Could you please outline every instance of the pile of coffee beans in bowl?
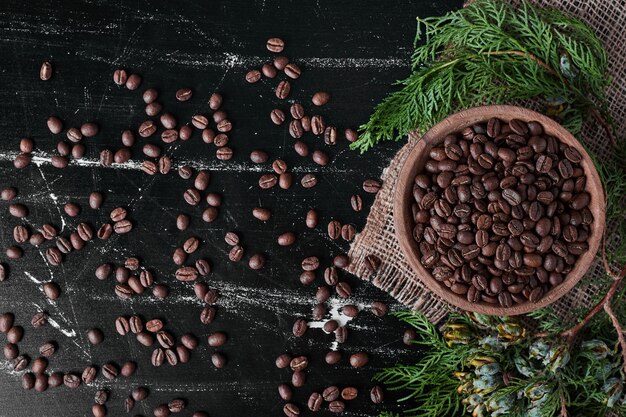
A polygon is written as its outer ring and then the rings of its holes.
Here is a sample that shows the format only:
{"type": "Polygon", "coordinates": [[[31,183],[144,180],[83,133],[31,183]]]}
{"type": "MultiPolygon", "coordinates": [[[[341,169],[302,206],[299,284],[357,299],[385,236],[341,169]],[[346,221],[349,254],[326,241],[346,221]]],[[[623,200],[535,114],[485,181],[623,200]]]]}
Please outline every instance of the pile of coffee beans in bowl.
{"type": "Polygon", "coordinates": [[[544,133],[541,123],[514,119],[507,123],[497,118],[492,118],[485,122],[477,124],[445,137],[440,144],[432,148],[422,171],[414,178],[412,211],[414,222],[413,237],[418,244],[421,263],[435,278],[452,292],[475,304],[480,302],[507,307],[528,302],[536,303],[551,289],[564,281],[580,256],[588,250],[588,240],[593,217],[589,207],[591,196],[585,191],[586,177],[580,165],[583,156],[575,149],[544,133]]]}

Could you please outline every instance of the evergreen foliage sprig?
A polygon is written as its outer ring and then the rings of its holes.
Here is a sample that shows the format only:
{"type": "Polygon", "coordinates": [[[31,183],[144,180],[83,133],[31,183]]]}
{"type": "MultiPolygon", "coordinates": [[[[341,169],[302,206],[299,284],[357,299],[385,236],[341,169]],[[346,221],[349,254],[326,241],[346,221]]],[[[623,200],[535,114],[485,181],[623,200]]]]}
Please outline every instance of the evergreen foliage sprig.
{"type": "Polygon", "coordinates": [[[361,126],[360,138],[351,147],[364,152],[384,140],[399,140],[416,128],[423,133],[434,124],[457,110],[483,104],[494,104],[539,97],[565,105],[567,109],[560,114],[562,123],[575,135],[579,133],[583,122],[592,110],[607,120],[605,89],[610,82],[607,76],[607,55],[598,37],[583,22],[556,11],[539,8],[523,2],[519,9],[498,0],[478,0],[466,8],[438,17],[419,19],[414,52],[412,56],[412,74],[397,83],[402,88],[391,94],[376,107],[368,122],[361,126]],[[422,45],[416,46],[424,37],[426,42],[422,45]]]}
{"type": "Polygon", "coordinates": [[[384,413],[380,417],[441,417],[466,415],[479,416],[541,417],[552,416],[603,416],[611,413],[615,416],[626,416],[626,406],[623,401],[624,377],[622,372],[623,358],[612,345],[612,338],[603,331],[597,334],[592,327],[587,328],[576,349],[570,349],[566,342],[556,336],[536,338],[514,319],[474,315],[465,316],[451,315],[439,330],[420,313],[401,312],[394,315],[415,328],[420,338],[415,343],[430,348],[416,365],[399,365],[381,371],[374,379],[388,385],[390,390],[401,390],[406,394],[400,401],[408,403],[402,414],[384,413]]]}

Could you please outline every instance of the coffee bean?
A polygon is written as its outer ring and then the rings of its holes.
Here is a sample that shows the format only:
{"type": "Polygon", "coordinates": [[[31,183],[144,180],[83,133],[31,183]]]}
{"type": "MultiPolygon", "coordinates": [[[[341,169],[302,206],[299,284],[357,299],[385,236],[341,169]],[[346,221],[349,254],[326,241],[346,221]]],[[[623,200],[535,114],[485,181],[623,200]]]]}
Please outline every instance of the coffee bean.
{"type": "Polygon", "coordinates": [[[375,404],[380,404],[383,400],[383,391],[381,387],[380,386],[376,386],[371,389],[370,394],[371,401],[375,404]]]}
{"type": "Polygon", "coordinates": [[[336,290],[338,296],[345,299],[346,298],[350,297],[352,293],[352,290],[348,283],[341,281],[335,286],[335,290],[336,290]]]}
{"type": "Polygon", "coordinates": [[[242,258],[244,254],[244,248],[239,245],[235,245],[230,249],[229,254],[229,259],[233,262],[239,262],[242,258]]]}
{"type": "Polygon", "coordinates": [[[224,345],[227,339],[227,337],[225,333],[221,332],[216,332],[208,336],[208,345],[211,347],[219,347],[224,345]]]}
{"type": "Polygon", "coordinates": [[[300,416],[300,411],[298,407],[294,404],[290,403],[288,403],[284,405],[283,409],[283,413],[288,417],[296,417],[300,416]]]}
{"type": "Polygon", "coordinates": [[[368,193],[376,193],[380,190],[381,186],[381,185],[380,181],[373,179],[368,179],[363,182],[363,190],[368,193]]]}
{"type": "Polygon", "coordinates": [[[296,236],[294,232],[288,231],[289,232],[285,232],[278,236],[277,241],[278,245],[281,246],[289,246],[295,243],[296,239],[296,236]]]}
{"type": "Polygon", "coordinates": [[[274,174],[263,174],[259,179],[259,187],[263,189],[268,189],[274,187],[278,182],[278,177],[274,174]]]}
{"type": "Polygon", "coordinates": [[[276,97],[280,99],[286,99],[289,95],[291,88],[291,86],[289,82],[285,80],[284,80],[280,82],[276,88],[275,93],[276,97]]]}
{"type": "Polygon", "coordinates": [[[127,81],[126,79],[125,85],[127,89],[132,91],[135,90],[141,85],[142,79],[138,74],[131,74],[132,75],[129,75],[127,81]]]}
{"type": "Polygon", "coordinates": [[[196,280],[198,275],[197,270],[193,267],[185,266],[187,267],[182,267],[177,269],[175,273],[175,275],[176,279],[180,281],[187,282],[196,280]]]}
{"type": "Polygon", "coordinates": [[[275,53],[279,53],[283,51],[285,45],[283,40],[279,38],[274,37],[267,40],[266,46],[268,50],[275,53]]]}
{"type": "Polygon", "coordinates": [[[344,240],[348,241],[352,241],[356,233],[355,226],[351,224],[347,224],[342,226],[341,231],[341,235],[344,240]]]}
{"type": "Polygon", "coordinates": [[[302,285],[309,285],[314,282],[316,277],[314,272],[310,271],[303,271],[300,275],[299,279],[302,285]]]}
{"type": "Polygon", "coordinates": [[[165,359],[165,353],[163,349],[159,347],[159,348],[154,349],[151,358],[151,362],[152,366],[156,367],[160,367],[164,363],[165,359]]]}
{"type": "Polygon", "coordinates": [[[323,390],[322,395],[323,399],[328,402],[331,402],[339,398],[340,392],[339,388],[335,386],[329,386],[323,390]]]}
{"type": "Polygon", "coordinates": [[[305,115],[300,119],[302,126],[302,127],[305,132],[309,132],[312,130],[311,121],[311,117],[307,115],[305,115]]]}
{"type": "Polygon", "coordinates": [[[316,115],[311,118],[311,130],[314,135],[319,135],[323,134],[326,128],[326,125],[324,120],[322,116],[318,115],[316,115]]]}
{"type": "Polygon", "coordinates": [[[303,319],[297,319],[294,323],[292,331],[295,337],[301,337],[306,333],[307,329],[307,322],[303,319]]]}
{"type": "Polygon", "coordinates": [[[305,222],[307,227],[311,229],[315,228],[317,226],[318,222],[318,215],[316,211],[312,209],[307,212],[307,213],[305,222]]]}
{"type": "Polygon", "coordinates": [[[289,366],[292,359],[291,355],[287,354],[288,353],[283,353],[277,357],[275,363],[277,368],[282,369],[283,369],[289,366]]]}
{"type": "Polygon", "coordinates": [[[103,331],[97,328],[93,328],[87,331],[87,337],[90,343],[94,345],[99,345],[104,340],[104,336],[103,331]]]}
{"type": "Polygon", "coordinates": [[[270,117],[273,123],[278,126],[282,124],[285,120],[285,115],[283,111],[279,109],[273,109],[270,114],[270,117]]]}
{"type": "Polygon", "coordinates": [[[211,357],[212,364],[217,368],[219,369],[223,368],[226,364],[227,363],[227,359],[225,355],[219,352],[215,352],[211,357]]]}
{"type": "Polygon", "coordinates": [[[208,324],[212,323],[214,319],[216,314],[216,310],[213,306],[208,306],[203,308],[201,312],[200,319],[203,324],[208,324]]]}
{"type": "Polygon", "coordinates": [[[299,78],[301,74],[301,70],[300,69],[296,64],[292,63],[288,63],[285,67],[284,70],[285,74],[290,78],[294,79],[298,79],[299,78]]]}
{"type": "Polygon", "coordinates": [[[191,89],[186,87],[185,88],[181,88],[176,91],[175,96],[177,100],[183,102],[187,101],[192,97],[193,93],[191,89]]]}
{"type": "Polygon", "coordinates": [[[291,400],[293,393],[289,385],[285,384],[280,384],[278,387],[279,396],[284,400],[287,401],[291,400]]]}
{"type": "Polygon", "coordinates": [[[256,270],[262,269],[265,265],[265,256],[261,254],[255,254],[250,257],[248,264],[251,269],[256,270]]]}
{"type": "MultiPolygon", "coordinates": [[[[43,290],[46,297],[51,300],[57,300],[60,295],[60,289],[58,285],[56,283],[52,282],[48,282],[44,284],[43,285],[43,290]]],[[[55,248],[50,248],[53,249],[57,249],[55,248]]]]}
{"type": "Polygon", "coordinates": [[[36,376],[34,387],[37,392],[42,392],[46,391],[49,385],[48,379],[47,375],[40,374],[36,376]]]}
{"type": "Polygon", "coordinates": [[[328,224],[327,228],[328,236],[333,240],[337,240],[341,235],[341,229],[342,225],[341,224],[338,220],[332,219],[328,224]]]}
{"type": "Polygon", "coordinates": [[[315,175],[313,174],[306,174],[302,177],[301,182],[301,184],[303,188],[311,188],[317,185],[317,179],[315,175]]]}
{"type": "Polygon", "coordinates": [[[63,378],[63,384],[67,387],[71,389],[75,389],[79,387],[81,382],[81,380],[78,376],[78,375],[71,373],[66,373],[63,378]]]}
{"type": "Polygon", "coordinates": [[[63,123],[58,117],[54,116],[50,116],[47,120],[47,126],[50,132],[54,134],[58,134],[62,131],[63,127],[63,123]]]}
{"type": "Polygon", "coordinates": [[[15,157],[14,162],[13,160],[14,167],[18,169],[22,169],[29,165],[33,157],[29,154],[21,153],[15,157]]]}
{"type": "Polygon", "coordinates": [[[386,315],[388,311],[388,309],[387,305],[382,302],[378,301],[376,301],[372,303],[370,308],[372,313],[373,314],[378,317],[382,317],[386,315]]]}
{"type": "Polygon", "coordinates": [[[345,408],[345,405],[343,401],[335,400],[330,403],[328,407],[329,411],[333,412],[334,413],[340,413],[344,412],[345,408]]]}
{"type": "Polygon", "coordinates": [[[308,408],[312,411],[316,412],[320,410],[323,402],[323,397],[317,392],[313,392],[309,397],[307,404],[308,408]]]}
{"type": "Polygon", "coordinates": [[[350,259],[347,255],[343,254],[342,254],[335,256],[333,259],[333,265],[337,267],[338,268],[346,268],[350,263],[350,259]]]}
{"type": "Polygon", "coordinates": [[[253,216],[257,219],[262,221],[266,221],[270,220],[272,215],[270,210],[266,208],[255,207],[252,212],[253,216]]]}
{"type": "Polygon", "coordinates": [[[306,381],[306,374],[302,371],[294,371],[292,375],[292,385],[297,388],[303,387],[306,381]]]}

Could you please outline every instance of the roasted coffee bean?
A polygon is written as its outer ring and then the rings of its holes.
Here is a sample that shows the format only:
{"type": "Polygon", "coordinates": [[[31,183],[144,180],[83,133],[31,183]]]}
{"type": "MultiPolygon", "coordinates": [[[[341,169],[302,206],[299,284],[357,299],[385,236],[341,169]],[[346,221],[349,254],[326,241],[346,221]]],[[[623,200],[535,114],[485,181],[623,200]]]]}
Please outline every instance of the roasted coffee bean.
{"type": "Polygon", "coordinates": [[[310,271],[303,271],[300,275],[299,279],[302,285],[309,285],[315,281],[316,277],[314,272],[310,271]]]}
{"type": "Polygon", "coordinates": [[[227,337],[225,333],[221,332],[216,332],[208,336],[208,345],[211,347],[219,347],[224,345],[227,339],[227,337]]]}
{"type": "Polygon", "coordinates": [[[386,315],[388,311],[388,309],[387,305],[382,302],[378,301],[376,301],[372,303],[370,308],[372,313],[373,314],[378,317],[382,317],[386,315]]]}
{"type": "Polygon", "coordinates": [[[380,386],[376,386],[371,389],[370,393],[370,397],[371,401],[375,404],[378,404],[382,402],[384,397],[382,388],[380,386]]]}
{"type": "Polygon", "coordinates": [[[255,83],[259,81],[261,77],[261,72],[257,70],[251,70],[246,74],[245,78],[248,83],[255,83]]]}
{"type": "Polygon", "coordinates": [[[220,194],[214,193],[208,193],[206,197],[206,201],[208,205],[213,207],[217,207],[221,206],[222,198],[220,194]]]}
{"type": "Polygon", "coordinates": [[[93,328],[87,331],[87,337],[90,343],[94,345],[99,345],[104,340],[104,336],[103,331],[97,328],[93,328]]]}
{"type": "Polygon", "coordinates": [[[310,411],[316,412],[320,410],[323,402],[324,401],[322,396],[317,392],[313,392],[309,397],[307,404],[308,407],[310,411]]]}
{"type": "Polygon", "coordinates": [[[66,373],[63,378],[63,384],[67,387],[71,389],[75,389],[79,387],[81,383],[81,379],[76,374],[70,373],[66,373]]]}
{"type": "Polygon", "coordinates": [[[303,188],[311,188],[317,185],[317,179],[315,175],[313,174],[306,174],[302,177],[301,182],[301,184],[303,188]]]}
{"type": "Polygon", "coordinates": [[[288,403],[284,405],[283,409],[283,413],[288,417],[299,417],[300,415],[300,411],[298,407],[294,404],[290,403],[288,403]]]}
{"type": "Polygon", "coordinates": [[[325,144],[330,145],[336,145],[337,137],[337,132],[336,127],[332,126],[329,126],[325,128],[324,133],[324,140],[325,144]]]}
{"type": "MultiPolygon", "coordinates": [[[[317,303],[312,309],[312,319],[315,320],[322,320],[326,314],[327,313],[327,309],[325,305],[321,303],[317,303]]],[[[306,274],[306,272],[302,274],[306,274]]]]}
{"type": "Polygon", "coordinates": [[[343,254],[342,254],[335,256],[333,259],[333,265],[337,267],[338,268],[346,268],[350,263],[350,259],[347,255],[343,254]]]}
{"type": "Polygon", "coordinates": [[[292,331],[295,337],[301,337],[306,333],[308,326],[306,320],[302,319],[297,319],[294,323],[292,331]]]}
{"type": "Polygon", "coordinates": [[[159,367],[164,364],[165,358],[165,351],[161,348],[160,347],[155,349],[154,350],[151,357],[151,364],[155,367],[159,367]]]}
{"type": "Polygon", "coordinates": [[[309,149],[307,144],[299,140],[298,140],[294,142],[294,149],[299,156],[304,157],[308,156],[309,154],[309,149]]]}
{"type": "Polygon", "coordinates": [[[352,400],[354,400],[358,395],[358,391],[356,388],[352,387],[346,387],[342,389],[341,394],[341,398],[347,401],[352,400]]]}
{"type": "Polygon", "coordinates": [[[283,40],[279,38],[274,37],[267,40],[266,46],[268,50],[275,53],[279,53],[283,51],[285,45],[283,40]]]}
{"type": "Polygon", "coordinates": [[[311,209],[307,213],[305,221],[307,227],[311,229],[315,228],[317,226],[318,222],[318,215],[316,211],[311,209]]]}
{"type": "Polygon", "coordinates": [[[278,126],[282,124],[285,120],[285,116],[284,112],[280,109],[273,109],[270,114],[270,118],[274,124],[278,126]]]}
{"type": "Polygon", "coordinates": [[[295,64],[290,62],[285,66],[284,71],[286,75],[290,78],[295,79],[299,78],[301,74],[301,71],[299,67],[295,64]]]}
{"type": "Polygon", "coordinates": [[[290,107],[290,113],[293,118],[297,120],[303,119],[301,118],[304,117],[304,110],[303,106],[299,103],[293,103],[290,107]]]}
{"type": "Polygon", "coordinates": [[[266,221],[270,220],[272,215],[270,210],[266,208],[263,208],[257,207],[253,209],[252,213],[255,218],[262,221],[266,221]]]}
{"type": "Polygon", "coordinates": [[[294,232],[287,231],[289,232],[285,232],[278,236],[277,241],[278,245],[281,246],[289,246],[296,242],[296,236],[294,232]]]}
{"type": "Polygon", "coordinates": [[[226,364],[227,363],[227,359],[225,355],[219,352],[215,352],[211,357],[212,364],[217,368],[219,369],[223,368],[226,364]]]}
{"type": "Polygon", "coordinates": [[[293,176],[291,173],[287,172],[279,175],[279,179],[278,184],[280,188],[286,190],[290,188],[292,186],[293,182],[293,176]]]}
{"type": "Polygon", "coordinates": [[[304,271],[313,271],[318,269],[320,264],[319,258],[315,256],[311,256],[302,260],[301,265],[301,266],[304,271]]]}
{"type": "Polygon", "coordinates": [[[328,92],[322,91],[318,91],[320,92],[317,92],[313,95],[311,100],[314,105],[317,106],[322,106],[328,103],[330,99],[330,95],[328,92]]]}
{"type": "Polygon", "coordinates": [[[292,359],[292,356],[286,353],[283,353],[276,358],[275,363],[277,368],[282,369],[286,368],[289,366],[292,359]]]}
{"type": "Polygon", "coordinates": [[[256,164],[265,163],[268,159],[269,157],[267,153],[263,151],[259,150],[253,150],[250,155],[250,158],[253,163],[258,163],[256,164]]]}
{"type": "Polygon", "coordinates": [[[343,225],[341,229],[341,235],[344,240],[348,241],[352,241],[356,233],[355,226],[351,224],[346,224],[348,225],[343,225]]]}
{"type": "MultiPolygon", "coordinates": [[[[58,266],[62,261],[61,255],[57,248],[49,248],[46,253],[47,257],[49,263],[54,266],[58,266]],[[49,252],[54,251],[55,256],[52,262],[48,254],[49,252]],[[58,252],[58,258],[56,253],[58,252]]],[[[21,247],[17,246],[9,246],[6,250],[6,256],[10,259],[20,259],[23,255],[23,251],[21,247]]]]}
{"type": "Polygon", "coordinates": [[[176,279],[180,281],[187,282],[196,280],[198,275],[197,271],[194,267],[186,266],[187,267],[182,267],[177,269],[175,273],[175,275],[176,279]]]}
{"type": "Polygon", "coordinates": [[[24,168],[29,165],[33,157],[29,154],[21,153],[15,157],[13,163],[15,168],[20,169],[24,168]]]}
{"type": "Polygon", "coordinates": [[[202,220],[208,223],[210,223],[214,221],[218,216],[219,212],[217,208],[213,207],[209,207],[203,211],[202,216],[202,220]]]}
{"type": "Polygon", "coordinates": [[[291,376],[291,385],[292,385],[296,388],[298,388],[303,387],[305,382],[306,382],[306,375],[304,372],[300,371],[295,371],[291,376]]]}
{"type": "Polygon", "coordinates": [[[201,312],[200,319],[203,324],[208,324],[212,323],[214,319],[216,314],[216,310],[214,307],[210,306],[205,306],[201,312]]]}
{"type": "Polygon", "coordinates": [[[221,160],[222,161],[227,161],[233,158],[233,150],[226,146],[225,146],[221,148],[218,148],[216,153],[217,159],[221,160]]]}
{"type": "Polygon", "coordinates": [[[275,78],[277,74],[277,70],[273,65],[269,64],[264,64],[261,69],[262,74],[266,77],[271,79],[275,78]]]}
{"type": "Polygon", "coordinates": [[[278,177],[274,174],[263,174],[259,179],[259,184],[260,188],[264,189],[268,189],[274,187],[278,182],[278,177]]]}
{"type": "Polygon", "coordinates": [[[237,262],[241,260],[244,254],[244,248],[239,245],[235,245],[230,249],[229,254],[229,259],[233,262],[237,262]]]}
{"type": "Polygon", "coordinates": [[[368,272],[373,273],[377,272],[381,264],[381,260],[375,255],[370,254],[365,256],[364,265],[368,272]]]}
{"type": "Polygon", "coordinates": [[[380,190],[381,186],[381,185],[380,181],[373,179],[368,179],[363,182],[363,190],[368,193],[376,193],[380,190]]]}
{"type": "MultiPolygon", "coordinates": [[[[53,282],[48,282],[44,284],[43,285],[43,290],[46,297],[51,300],[55,300],[59,298],[60,294],[60,290],[59,285],[53,282]]],[[[50,248],[53,249],[57,249],[55,248],[50,248]]]]}
{"type": "Polygon", "coordinates": [[[348,283],[341,281],[335,287],[336,292],[338,296],[345,299],[346,298],[350,297],[352,293],[352,290],[348,283]]]}
{"type": "Polygon", "coordinates": [[[337,240],[341,235],[341,223],[337,220],[331,220],[328,224],[327,228],[328,236],[333,240],[337,240]]]}
{"type": "Polygon", "coordinates": [[[329,288],[325,286],[320,286],[322,287],[318,287],[318,289],[315,295],[315,298],[318,303],[325,303],[330,298],[331,294],[330,290],[329,288]]]}
{"type": "Polygon", "coordinates": [[[280,99],[286,99],[289,95],[291,88],[289,81],[283,80],[284,81],[280,81],[280,82],[276,88],[275,93],[276,97],[280,99]]]}
{"type": "Polygon", "coordinates": [[[326,125],[323,117],[319,115],[314,115],[311,119],[311,130],[314,135],[319,135],[323,134],[326,128],[326,125]]]}
{"type": "Polygon", "coordinates": [[[312,131],[312,118],[309,116],[306,115],[302,117],[301,121],[303,129],[305,132],[309,132],[312,131]]]}

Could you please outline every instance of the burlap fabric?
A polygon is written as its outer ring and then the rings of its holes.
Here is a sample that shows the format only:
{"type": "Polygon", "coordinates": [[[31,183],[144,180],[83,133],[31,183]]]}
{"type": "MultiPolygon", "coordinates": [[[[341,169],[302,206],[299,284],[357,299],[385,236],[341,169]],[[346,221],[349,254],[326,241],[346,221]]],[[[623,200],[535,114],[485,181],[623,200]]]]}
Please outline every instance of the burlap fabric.
{"type": "MultiPolygon", "coordinates": [[[[348,271],[382,289],[410,308],[422,312],[433,321],[438,321],[453,308],[428,290],[408,264],[395,236],[393,213],[394,192],[399,173],[406,158],[419,139],[416,134],[411,134],[407,143],[395,156],[382,174],[383,185],[371,207],[366,226],[357,236],[351,246],[349,254],[353,260],[348,271]],[[382,262],[377,272],[372,274],[365,268],[364,259],[367,254],[375,254],[382,262]]],[[[606,94],[610,97],[610,110],[617,128],[617,137],[622,138],[626,136],[626,36],[624,32],[626,25],[626,0],[535,0],[536,4],[558,9],[578,17],[595,30],[605,45],[609,58],[609,71],[613,81],[606,94]]],[[[596,256],[596,261],[578,286],[552,305],[556,314],[566,319],[577,309],[589,306],[592,298],[600,291],[597,281],[604,273],[600,258],[596,256]]],[[[607,157],[611,151],[608,137],[603,129],[590,119],[583,127],[582,136],[584,143],[601,159],[607,157]]],[[[607,251],[612,247],[611,224],[606,227],[608,234],[607,251]]],[[[542,107],[541,103],[526,102],[521,104],[538,110],[542,107]]],[[[516,5],[517,0],[507,0],[516,5]]]]}

